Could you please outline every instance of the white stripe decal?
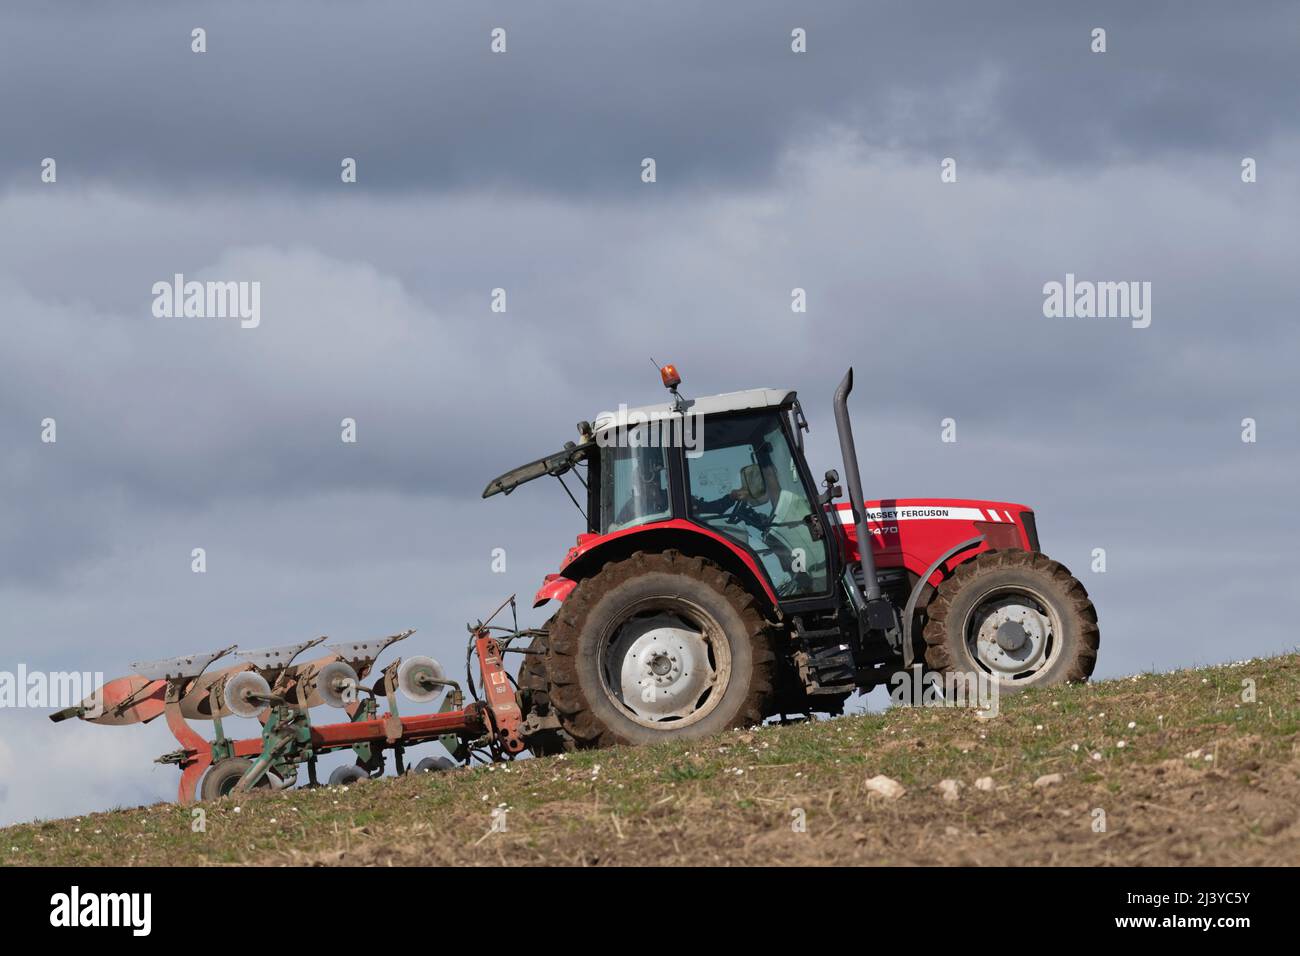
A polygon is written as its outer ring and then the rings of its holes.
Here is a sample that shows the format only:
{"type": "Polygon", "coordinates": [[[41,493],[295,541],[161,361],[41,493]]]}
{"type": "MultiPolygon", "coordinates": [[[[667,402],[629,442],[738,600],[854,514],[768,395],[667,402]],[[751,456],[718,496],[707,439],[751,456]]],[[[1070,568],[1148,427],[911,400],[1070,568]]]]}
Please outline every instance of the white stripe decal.
{"type": "MultiPolygon", "coordinates": [[[[978,508],[956,507],[934,507],[913,506],[887,509],[868,509],[866,513],[866,521],[879,524],[888,521],[921,520],[955,520],[976,521],[989,520],[985,512],[978,508]]],[[[854,523],[851,509],[837,509],[841,523],[850,525],[854,523]]]]}

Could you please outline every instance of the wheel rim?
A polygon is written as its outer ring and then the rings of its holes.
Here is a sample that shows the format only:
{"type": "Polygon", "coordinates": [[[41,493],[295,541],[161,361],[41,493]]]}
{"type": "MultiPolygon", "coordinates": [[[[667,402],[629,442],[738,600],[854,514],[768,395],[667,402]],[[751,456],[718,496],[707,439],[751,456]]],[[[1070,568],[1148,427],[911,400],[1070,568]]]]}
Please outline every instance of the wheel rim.
{"type": "Polygon", "coordinates": [[[972,658],[981,669],[1003,681],[1020,683],[1031,682],[1045,672],[1056,660],[1061,644],[1061,622],[1059,616],[1043,595],[1028,587],[1008,586],[988,590],[975,601],[966,619],[964,630],[966,645],[972,658]]]}
{"type": "Polygon", "coordinates": [[[697,722],[714,710],[725,693],[731,670],[730,648],[721,629],[704,610],[677,599],[670,604],[647,602],[626,612],[601,642],[601,679],[606,696],[630,719],[643,726],[659,729],[675,729],[697,722]]]}
{"type": "MultiPolygon", "coordinates": [[[[243,776],[253,765],[253,761],[242,758],[228,758],[241,762],[225,767],[214,767],[214,770],[220,770],[224,775],[217,781],[215,789],[215,796],[222,797],[230,795],[243,776]]],[[[269,769],[252,788],[257,789],[271,786],[269,769]]]]}

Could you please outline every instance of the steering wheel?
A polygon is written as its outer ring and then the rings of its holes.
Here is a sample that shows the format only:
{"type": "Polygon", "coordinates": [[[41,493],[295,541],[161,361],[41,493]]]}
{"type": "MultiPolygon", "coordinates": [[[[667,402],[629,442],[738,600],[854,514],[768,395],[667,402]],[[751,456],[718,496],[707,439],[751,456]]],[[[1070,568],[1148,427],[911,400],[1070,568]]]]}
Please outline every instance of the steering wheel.
{"type": "Polygon", "coordinates": [[[745,520],[746,516],[745,512],[753,512],[743,499],[736,498],[732,500],[732,504],[721,513],[727,523],[734,525],[742,522],[749,523],[754,523],[745,520]]]}
{"type": "Polygon", "coordinates": [[[724,514],[726,522],[733,525],[744,523],[754,528],[762,535],[766,535],[772,524],[774,516],[765,516],[757,510],[744,499],[736,499],[734,504],[724,514]]]}

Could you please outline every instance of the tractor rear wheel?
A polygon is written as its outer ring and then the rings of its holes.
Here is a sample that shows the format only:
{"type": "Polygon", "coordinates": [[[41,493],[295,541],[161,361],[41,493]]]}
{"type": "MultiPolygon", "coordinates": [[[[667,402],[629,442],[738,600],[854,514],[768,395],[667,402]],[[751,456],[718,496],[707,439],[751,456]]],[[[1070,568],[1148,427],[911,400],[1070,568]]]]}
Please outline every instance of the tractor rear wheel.
{"type": "Polygon", "coordinates": [[[1040,553],[1021,550],[987,551],[960,565],[952,576],[941,583],[927,609],[925,662],[931,669],[942,672],[982,673],[997,678],[1000,692],[1011,692],[1027,687],[1086,681],[1094,669],[1100,639],[1096,612],[1083,585],[1062,565],[1040,553]]]}
{"type": "Polygon", "coordinates": [[[766,627],[751,595],[728,573],[711,561],[670,550],[660,553],[639,552],[622,561],[611,563],[576,586],[552,621],[546,665],[550,705],[577,746],[585,748],[704,737],[731,728],[758,724],[771,710],[775,661],[766,627]]]}
{"type": "MultiPolygon", "coordinates": [[[[550,703],[546,661],[548,648],[548,632],[553,623],[553,618],[540,633],[533,637],[527,646],[517,678],[519,705],[526,719],[531,717],[545,720],[553,716],[553,710],[550,703]]],[[[535,756],[549,756],[565,752],[571,748],[567,734],[557,728],[548,727],[525,733],[525,742],[530,752],[535,756]]]]}

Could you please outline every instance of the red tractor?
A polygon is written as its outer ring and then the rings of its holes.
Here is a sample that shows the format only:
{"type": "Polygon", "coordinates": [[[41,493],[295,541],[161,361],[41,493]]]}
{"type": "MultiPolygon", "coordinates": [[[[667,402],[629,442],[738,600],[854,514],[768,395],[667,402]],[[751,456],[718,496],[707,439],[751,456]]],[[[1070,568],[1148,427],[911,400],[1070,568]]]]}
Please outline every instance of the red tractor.
{"type": "Polygon", "coordinates": [[[679,395],[680,378],[671,364],[660,371],[671,402],[608,414],[578,425],[580,441],[492,480],[483,496],[506,493],[539,476],[555,476],[578,504],[563,476],[572,471],[585,487],[587,528],[537,593],[534,607],[557,601],[560,607],[533,638],[518,679],[524,738],[535,753],[703,736],[780,715],[841,712],[850,693],[869,690],[914,667],[995,681],[1000,692],[1089,678],[1100,645],[1096,613],[1083,585],[1062,565],[1041,553],[1032,509],[1007,502],[942,498],[864,500],[847,405],[854,377],[851,368],[835,392],[834,411],[850,499],[840,502],[839,474],[829,469],[819,491],[804,455],[803,433],[809,428],[794,390],[756,389],[690,400],[679,395]]]}

